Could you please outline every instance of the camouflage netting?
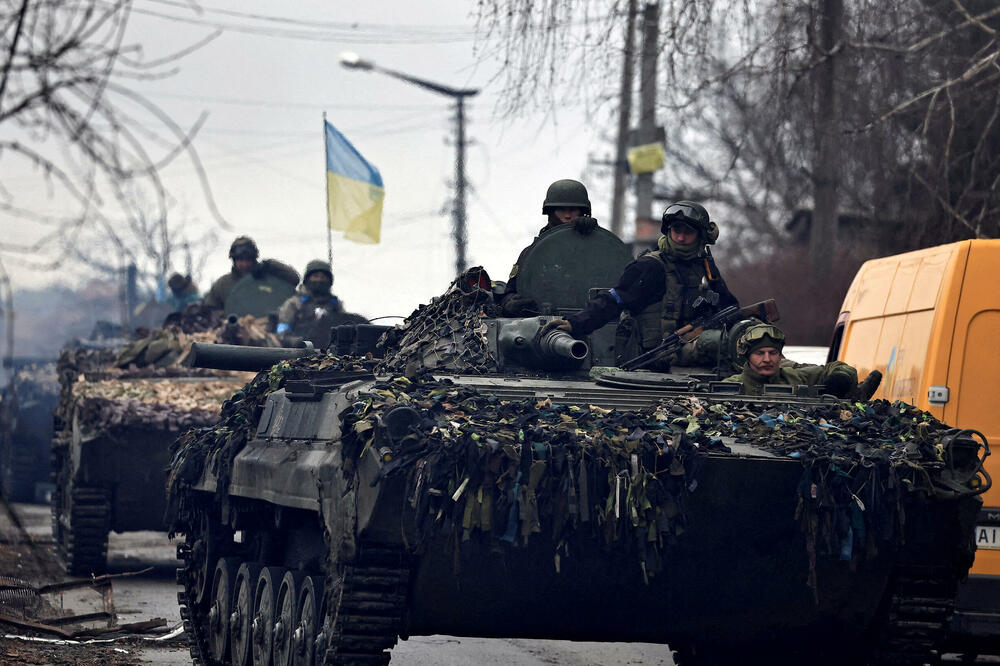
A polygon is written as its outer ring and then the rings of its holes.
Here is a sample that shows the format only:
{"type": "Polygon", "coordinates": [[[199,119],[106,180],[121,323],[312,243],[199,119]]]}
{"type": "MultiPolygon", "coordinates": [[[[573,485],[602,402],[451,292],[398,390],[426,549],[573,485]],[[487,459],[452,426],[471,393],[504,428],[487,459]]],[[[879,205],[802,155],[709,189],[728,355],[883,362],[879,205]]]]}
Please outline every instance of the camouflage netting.
{"type": "Polygon", "coordinates": [[[804,468],[798,490],[798,512],[812,563],[818,553],[849,561],[860,561],[901,538],[902,515],[898,501],[905,492],[936,492],[941,468],[941,438],[949,429],[929,414],[903,403],[831,403],[803,406],[708,400],[691,397],[665,398],[655,407],[630,412],[562,404],[546,400],[503,401],[445,380],[396,378],[379,383],[345,414],[344,451],[354,458],[369,446],[388,455],[383,475],[405,474],[419,537],[456,529],[465,541],[478,533],[499,543],[522,544],[533,534],[546,532],[559,547],[569,542],[581,529],[634,549],[646,574],[660,570],[663,550],[684,533],[686,496],[697,490],[699,459],[705,452],[729,453],[725,441],[746,444],[801,460],[804,468]],[[396,404],[415,407],[423,418],[405,437],[392,441],[378,424],[396,404]]]}
{"type": "Polygon", "coordinates": [[[488,290],[489,278],[480,266],[469,269],[455,280],[444,294],[419,307],[402,323],[386,333],[378,343],[385,357],[378,368],[379,372],[404,374],[411,377],[421,370],[442,370],[472,374],[480,374],[496,371],[496,360],[488,347],[484,318],[499,316],[499,310],[494,304],[492,292],[488,290]]]}
{"type": "Polygon", "coordinates": [[[168,323],[162,328],[150,331],[142,331],[144,336],[123,346],[114,359],[114,365],[119,368],[166,367],[182,365],[194,342],[224,343],[251,346],[278,347],[282,345],[275,334],[271,332],[268,318],[246,315],[233,321],[224,321],[215,311],[200,305],[191,305],[176,316],[168,319],[168,323]]]}
{"type": "Polygon", "coordinates": [[[146,426],[156,430],[178,431],[191,427],[215,423],[219,417],[219,406],[246,381],[248,374],[184,367],[182,362],[192,343],[199,341],[215,342],[228,335],[271,343],[263,322],[248,316],[232,324],[220,325],[218,317],[204,313],[201,309],[189,307],[181,317],[165,328],[147,332],[146,336],[116,349],[63,349],[56,365],[60,388],[59,404],[55,412],[57,427],[57,442],[66,443],[71,433],[66,428],[75,421],[93,433],[116,427],[146,426]],[[198,332],[198,327],[213,324],[209,330],[198,332]]]}
{"type": "MultiPolygon", "coordinates": [[[[901,539],[903,518],[899,500],[907,493],[941,492],[941,439],[949,430],[931,415],[901,403],[826,403],[801,406],[667,396],[656,406],[631,412],[563,404],[549,400],[502,400],[424,373],[412,379],[398,375],[378,381],[342,414],[345,473],[351,475],[351,463],[372,447],[386,461],[382,476],[405,478],[414,531],[423,540],[442,532],[460,535],[460,541],[487,539],[497,548],[522,546],[536,535],[546,535],[558,549],[569,549],[578,537],[596,537],[608,545],[632,550],[646,575],[656,574],[670,545],[683,537],[687,522],[685,506],[698,487],[698,469],[706,453],[728,454],[727,442],[751,445],[799,460],[803,467],[796,516],[800,522],[812,563],[819,554],[857,563],[901,539]],[[404,433],[387,434],[392,410],[412,406],[419,417],[404,433]]],[[[188,431],[180,438],[171,475],[171,494],[198,479],[205,463],[223,479],[218,491],[223,494],[233,459],[252,436],[267,394],[291,378],[308,378],[319,369],[356,371],[364,367],[358,360],[324,356],[295,360],[260,374],[225,405],[219,427],[188,431]]]]}

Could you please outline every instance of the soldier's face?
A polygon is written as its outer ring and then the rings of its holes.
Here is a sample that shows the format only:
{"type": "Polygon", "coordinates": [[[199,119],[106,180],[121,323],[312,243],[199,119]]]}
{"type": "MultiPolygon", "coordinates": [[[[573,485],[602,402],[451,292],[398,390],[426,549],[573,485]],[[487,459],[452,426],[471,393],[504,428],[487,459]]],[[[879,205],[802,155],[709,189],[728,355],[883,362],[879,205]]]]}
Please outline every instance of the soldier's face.
{"type": "Polygon", "coordinates": [[[562,207],[553,209],[553,214],[559,224],[564,224],[570,222],[583,214],[581,208],[560,208],[562,207]]]}
{"type": "Polygon", "coordinates": [[[686,224],[673,224],[669,229],[671,240],[678,245],[685,246],[694,244],[698,237],[698,233],[696,229],[686,224]]]}
{"type": "Polygon", "coordinates": [[[772,376],[778,372],[781,356],[780,351],[775,347],[762,347],[751,352],[748,356],[748,363],[751,369],[763,376],[772,376]]]}
{"type": "Polygon", "coordinates": [[[234,267],[239,274],[244,274],[250,271],[254,265],[254,261],[252,259],[241,257],[233,260],[234,267]]]}

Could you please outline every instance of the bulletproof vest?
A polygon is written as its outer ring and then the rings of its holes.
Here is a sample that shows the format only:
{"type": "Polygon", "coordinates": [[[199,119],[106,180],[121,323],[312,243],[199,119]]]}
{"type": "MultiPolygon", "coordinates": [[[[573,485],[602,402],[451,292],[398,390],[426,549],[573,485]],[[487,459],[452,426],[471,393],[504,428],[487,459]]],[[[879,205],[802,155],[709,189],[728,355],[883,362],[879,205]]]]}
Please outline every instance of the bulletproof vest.
{"type": "Polygon", "coordinates": [[[690,322],[695,316],[690,306],[698,295],[698,290],[702,277],[707,277],[709,281],[709,288],[714,289],[718,279],[718,272],[710,255],[697,258],[691,261],[675,262],[664,251],[654,251],[639,259],[645,261],[658,261],[663,265],[666,284],[664,296],[661,302],[652,304],[634,317],[642,351],[651,349],[659,344],[667,333],[675,331],[690,322]]]}
{"type": "Polygon", "coordinates": [[[564,224],[548,231],[538,237],[532,245],[525,249],[518,261],[517,280],[517,293],[542,305],[547,304],[554,315],[582,309],[589,299],[589,291],[592,287],[609,288],[615,285],[626,265],[633,260],[629,249],[616,235],[598,226],[591,234],[585,236],[574,230],[572,224],[564,224]]]}
{"type": "Polygon", "coordinates": [[[276,312],[284,302],[295,293],[295,286],[284,280],[270,273],[266,272],[261,278],[254,278],[252,274],[245,275],[236,281],[225,300],[224,307],[224,314],[229,315],[243,316],[249,314],[257,317],[262,317],[276,312]]]}

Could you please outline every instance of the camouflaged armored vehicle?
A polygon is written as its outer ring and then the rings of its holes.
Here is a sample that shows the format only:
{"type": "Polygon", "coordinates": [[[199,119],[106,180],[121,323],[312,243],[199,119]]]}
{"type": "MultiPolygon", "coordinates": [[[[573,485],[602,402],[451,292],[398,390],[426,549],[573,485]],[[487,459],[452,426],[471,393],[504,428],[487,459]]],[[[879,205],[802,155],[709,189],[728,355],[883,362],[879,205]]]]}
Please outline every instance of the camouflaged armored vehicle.
{"type": "Polygon", "coordinates": [[[59,388],[54,361],[39,359],[14,359],[10,380],[0,391],[0,489],[7,500],[19,502],[44,502],[49,488],[50,474],[50,447],[53,431],[53,412],[59,400],[59,388]]]}
{"type": "Polygon", "coordinates": [[[58,553],[68,573],[85,576],[105,572],[110,531],[164,530],[164,488],[170,445],[185,428],[214,424],[219,418],[220,404],[243,386],[248,378],[246,374],[187,368],[179,363],[192,342],[224,340],[239,344],[278,345],[276,336],[267,332],[267,320],[247,315],[225,319],[199,306],[189,306],[184,315],[170,318],[172,325],[151,331],[137,340],[106,349],[63,349],[57,367],[61,390],[55,411],[51,458],[54,489],[51,496],[52,527],[58,553]]]}
{"type": "MultiPolygon", "coordinates": [[[[382,360],[363,355],[367,329],[342,354],[198,347],[201,364],[262,371],[224,407],[219,426],[189,431],[178,441],[170,474],[168,503],[174,531],[182,534],[179,599],[194,661],[201,664],[386,664],[398,638],[427,634],[665,643],[679,664],[787,663],[918,664],[936,660],[958,584],[973,559],[972,526],[988,479],[981,472],[987,444],[976,432],[952,430],[914,407],[884,402],[852,403],[799,388],[745,399],[717,380],[729,371],[727,332],[714,334],[719,370],[674,368],[673,374],[608,370],[615,360],[611,329],[579,342],[559,332],[539,335],[550,315],[518,320],[498,318],[486,274],[474,269],[382,338],[382,360]]],[[[610,285],[628,257],[617,238],[600,230],[585,238],[568,230],[549,233],[545,266],[522,262],[518,288],[555,315],[581,306],[591,286],[610,285]],[[531,286],[542,271],[583,264],[598,277],[580,274],[557,295],[531,286]]]]}

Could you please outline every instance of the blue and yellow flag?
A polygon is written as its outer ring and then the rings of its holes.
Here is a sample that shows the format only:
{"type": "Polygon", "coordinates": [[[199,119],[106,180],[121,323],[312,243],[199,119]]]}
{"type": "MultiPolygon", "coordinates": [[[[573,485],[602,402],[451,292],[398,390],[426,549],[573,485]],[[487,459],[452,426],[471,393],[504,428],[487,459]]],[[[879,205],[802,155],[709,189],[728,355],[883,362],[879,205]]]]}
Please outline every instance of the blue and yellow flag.
{"type": "Polygon", "coordinates": [[[372,244],[379,243],[384,192],[383,181],[377,168],[369,163],[341,133],[324,119],[326,152],[328,226],[332,229],[343,231],[346,239],[362,243],[372,244]]]}

